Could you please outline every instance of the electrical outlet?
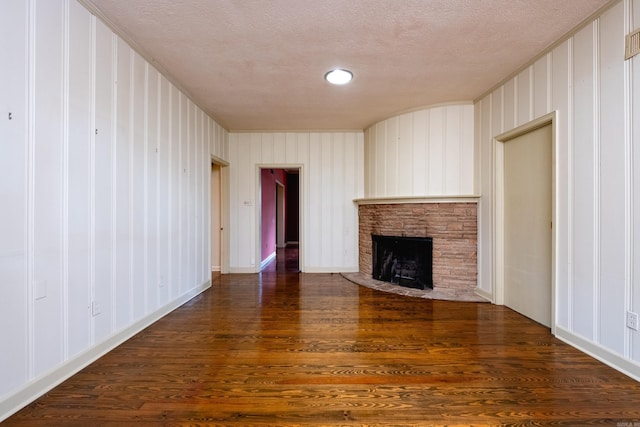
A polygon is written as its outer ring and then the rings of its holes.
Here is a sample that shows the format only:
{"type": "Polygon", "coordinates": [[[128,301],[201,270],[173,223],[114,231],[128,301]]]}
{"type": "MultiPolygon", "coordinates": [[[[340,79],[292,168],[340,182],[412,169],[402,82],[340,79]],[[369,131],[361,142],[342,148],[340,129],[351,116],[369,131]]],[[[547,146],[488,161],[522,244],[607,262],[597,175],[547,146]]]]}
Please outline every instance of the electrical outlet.
{"type": "Polygon", "coordinates": [[[92,310],[92,316],[96,316],[100,314],[101,314],[101,307],[99,303],[100,302],[94,301],[93,300],[91,308],[92,310]]]}
{"type": "Polygon", "coordinates": [[[638,331],[640,327],[639,322],[639,317],[637,313],[635,313],[628,311],[627,314],[626,324],[628,328],[638,331]]]}

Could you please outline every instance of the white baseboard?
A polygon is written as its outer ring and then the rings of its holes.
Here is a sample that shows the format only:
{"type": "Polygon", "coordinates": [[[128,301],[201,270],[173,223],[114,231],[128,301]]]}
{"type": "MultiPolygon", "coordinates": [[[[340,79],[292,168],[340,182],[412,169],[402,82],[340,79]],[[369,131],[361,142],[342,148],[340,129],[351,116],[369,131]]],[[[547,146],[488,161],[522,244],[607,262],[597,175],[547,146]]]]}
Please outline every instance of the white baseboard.
{"type": "Polygon", "coordinates": [[[0,402],[0,422],[1,422],[78,372],[149,326],[207,289],[211,287],[211,281],[209,280],[152,313],[147,315],[129,326],[60,365],[51,371],[33,380],[17,391],[3,398],[0,402]]]}
{"type": "Polygon", "coordinates": [[[276,252],[274,252],[271,254],[260,263],[260,271],[261,271],[276,258],[276,252]]]}
{"type": "Polygon", "coordinates": [[[488,301],[493,303],[494,302],[492,293],[491,293],[479,288],[475,288],[475,293],[483,298],[487,299],[488,301]]]}
{"type": "Polygon", "coordinates": [[[312,267],[307,266],[304,270],[305,273],[337,273],[335,274],[344,273],[354,273],[359,271],[358,266],[352,267],[318,267],[310,266],[312,267]]]}
{"type": "Polygon", "coordinates": [[[212,266],[211,269],[212,272],[221,272],[221,266],[212,266]]]}
{"type": "Polygon", "coordinates": [[[607,365],[640,382],[640,363],[635,362],[624,357],[602,346],[576,334],[560,326],[556,326],[556,337],[568,344],[580,350],[607,365]]]}
{"type": "Polygon", "coordinates": [[[259,272],[254,265],[250,267],[229,267],[229,273],[232,274],[254,274],[259,272]]]}

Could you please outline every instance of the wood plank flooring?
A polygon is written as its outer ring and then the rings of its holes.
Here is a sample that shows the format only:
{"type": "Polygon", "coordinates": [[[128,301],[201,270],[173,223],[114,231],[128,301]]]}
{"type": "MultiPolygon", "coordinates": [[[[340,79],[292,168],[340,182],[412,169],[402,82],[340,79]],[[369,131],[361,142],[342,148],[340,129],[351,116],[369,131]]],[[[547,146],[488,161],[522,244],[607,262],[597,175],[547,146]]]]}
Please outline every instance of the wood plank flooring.
{"type": "Polygon", "coordinates": [[[311,425],[315,426],[542,425],[547,426],[604,425],[616,427],[640,423],[640,384],[552,337],[549,330],[508,309],[485,303],[462,303],[414,299],[357,286],[335,274],[302,274],[282,272],[283,263],[271,266],[262,275],[226,275],[216,278],[212,287],[5,421],[6,426],[278,426],[311,425]]]}

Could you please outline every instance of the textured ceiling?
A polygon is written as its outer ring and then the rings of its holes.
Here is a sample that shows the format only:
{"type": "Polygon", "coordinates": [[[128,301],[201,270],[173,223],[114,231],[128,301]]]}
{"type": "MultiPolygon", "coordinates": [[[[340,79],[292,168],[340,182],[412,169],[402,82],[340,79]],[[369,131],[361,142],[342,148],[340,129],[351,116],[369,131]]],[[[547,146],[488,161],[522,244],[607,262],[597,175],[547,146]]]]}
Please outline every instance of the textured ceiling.
{"type": "Polygon", "coordinates": [[[441,103],[471,101],[514,72],[610,1],[606,0],[83,0],[91,9],[104,17],[151,60],[164,70],[208,113],[229,130],[316,130],[363,129],[371,124],[404,111],[441,103]],[[348,86],[332,86],[322,79],[325,73],[335,67],[347,68],[354,73],[354,80],[348,86]]]}

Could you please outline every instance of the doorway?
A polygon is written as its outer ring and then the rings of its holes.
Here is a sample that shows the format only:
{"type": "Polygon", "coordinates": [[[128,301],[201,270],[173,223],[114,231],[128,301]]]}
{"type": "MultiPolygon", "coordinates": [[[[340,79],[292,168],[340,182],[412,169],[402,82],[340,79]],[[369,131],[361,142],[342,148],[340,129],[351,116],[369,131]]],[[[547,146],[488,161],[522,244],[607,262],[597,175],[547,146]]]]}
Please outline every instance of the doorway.
{"type": "Polygon", "coordinates": [[[496,282],[496,303],[503,304],[545,326],[553,328],[554,322],[553,237],[553,187],[554,183],[553,154],[553,117],[546,117],[497,138],[496,147],[496,282]]]}
{"type": "Polygon", "coordinates": [[[260,266],[259,271],[273,271],[277,268],[293,272],[300,272],[300,254],[298,242],[300,218],[299,199],[299,178],[300,168],[267,167],[261,166],[259,172],[260,201],[259,206],[259,252],[260,266]]]}
{"type": "Polygon", "coordinates": [[[228,217],[226,213],[226,209],[228,198],[228,193],[226,189],[226,184],[228,181],[228,169],[227,165],[214,160],[211,167],[210,190],[210,256],[212,279],[219,275],[228,273],[228,258],[227,254],[228,242],[227,233],[226,233],[228,217]]]}

